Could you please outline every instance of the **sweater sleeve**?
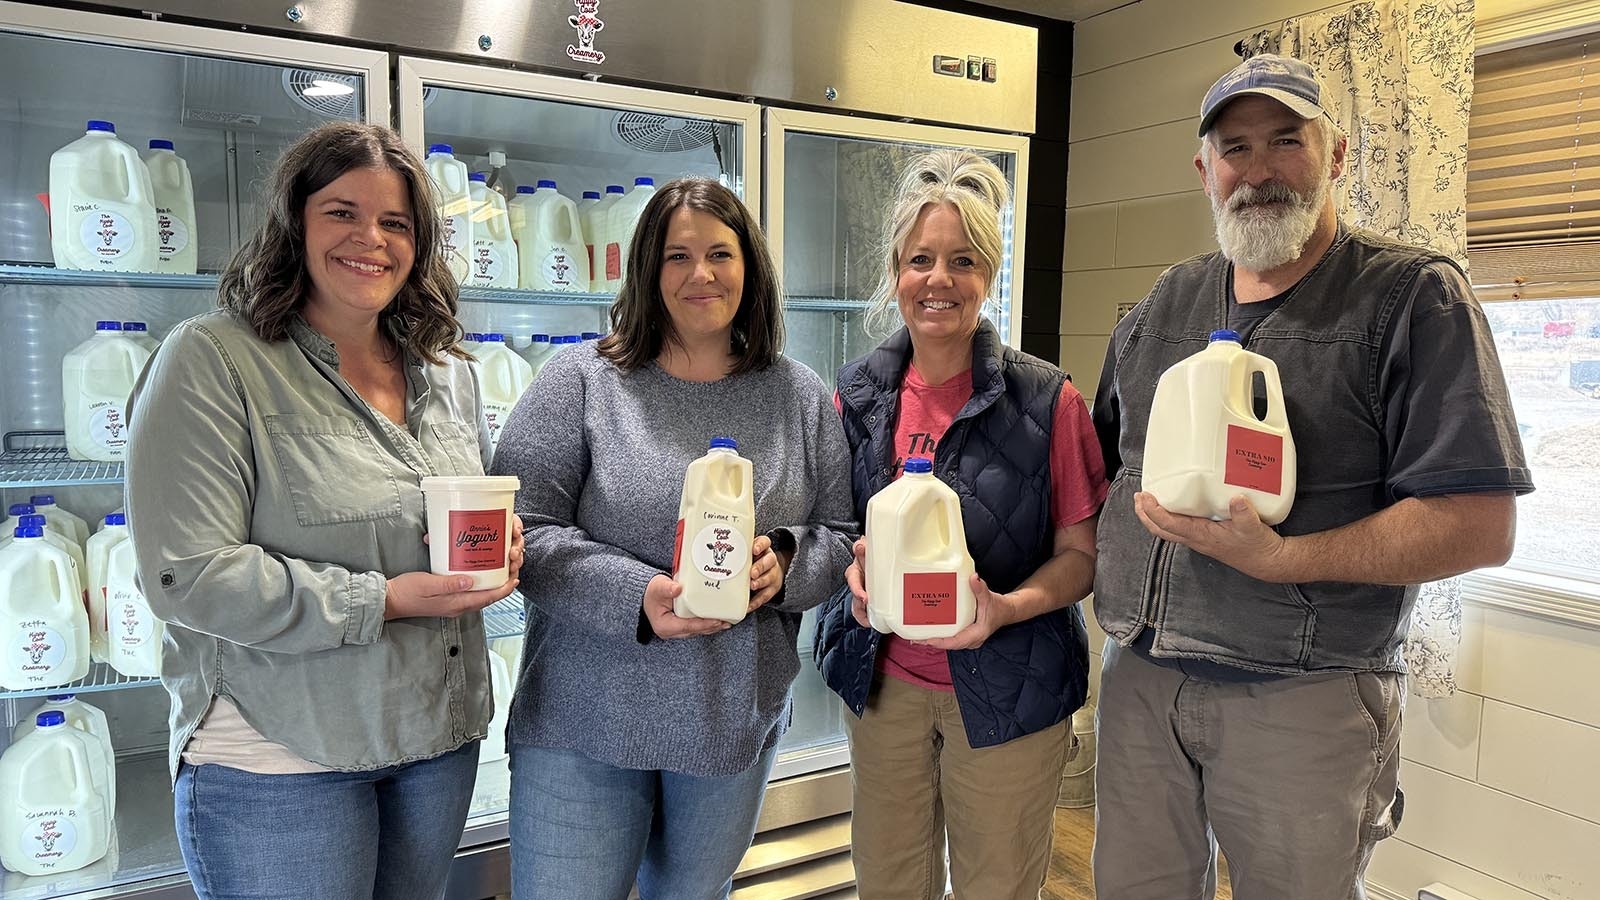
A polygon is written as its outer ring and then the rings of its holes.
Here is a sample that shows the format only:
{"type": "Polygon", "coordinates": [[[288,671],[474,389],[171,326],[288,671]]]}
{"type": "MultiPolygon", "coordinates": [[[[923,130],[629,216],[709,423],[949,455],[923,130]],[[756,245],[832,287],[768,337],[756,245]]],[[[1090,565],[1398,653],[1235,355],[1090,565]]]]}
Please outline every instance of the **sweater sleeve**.
{"type": "Polygon", "coordinates": [[[773,531],[775,546],[789,545],[794,550],[781,594],[769,605],[784,612],[799,613],[823,603],[844,581],[844,571],[853,559],[852,546],[861,529],[854,519],[850,457],[841,422],[829,395],[819,380],[809,392],[811,403],[806,415],[812,433],[806,437],[807,461],[813,490],[810,511],[805,524],[781,527],[773,531]]]}
{"type": "Polygon", "coordinates": [[[575,523],[578,504],[591,473],[585,421],[585,383],[580,352],[567,352],[548,362],[506,420],[493,461],[493,474],[517,476],[521,482],[515,507],[524,524],[526,549],[519,587],[527,602],[547,615],[594,633],[636,641],[645,587],[659,571],[619,547],[594,540],[575,523]]]}

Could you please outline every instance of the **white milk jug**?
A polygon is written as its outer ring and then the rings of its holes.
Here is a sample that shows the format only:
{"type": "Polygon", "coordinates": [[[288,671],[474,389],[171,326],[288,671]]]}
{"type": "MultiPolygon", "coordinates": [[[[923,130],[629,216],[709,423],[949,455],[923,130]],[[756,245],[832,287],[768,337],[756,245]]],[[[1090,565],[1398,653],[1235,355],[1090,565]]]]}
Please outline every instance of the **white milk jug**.
{"type": "Polygon", "coordinates": [[[585,209],[579,207],[588,254],[590,258],[591,291],[598,292],[613,290],[607,288],[605,251],[608,238],[607,230],[610,211],[617,201],[624,196],[624,187],[620,185],[607,185],[603,196],[599,201],[585,209]]]}
{"type": "Polygon", "coordinates": [[[553,354],[555,347],[549,334],[536,333],[531,336],[530,344],[521,351],[521,356],[529,365],[535,376],[545,363],[553,354]]]}
{"type": "MultiPolygon", "coordinates": [[[[43,537],[46,542],[67,553],[72,561],[72,577],[78,589],[87,610],[89,599],[87,591],[88,579],[84,549],[69,537],[63,535],[53,528],[42,515],[33,514],[20,517],[18,527],[37,526],[43,529],[43,537]]],[[[12,535],[0,539],[0,548],[14,541],[15,528],[12,535]]]]}
{"type": "Polygon", "coordinates": [[[483,334],[484,341],[473,352],[479,363],[477,368],[485,424],[490,438],[491,448],[497,447],[500,434],[511,411],[533,380],[533,372],[529,364],[507,346],[503,333],[483,334]]]}
{"type": "Polygon", "coordinates": [[[63,360],[63,407],[68,454],[71,459],[116,462],[125,460],[129,432],[126,407],[129,396],[150,355],[148,350],[122,335],[120,322],[102,321],[97,324],[95,335],[69,352],[63,360]]]}
{"type": "Polygon", "coordinates": [[[680,617],[714,618],[736,624],[746,616],[750,598],[749,570],[755,523],[751,461],[739,455],[735,439],[718,437],[711,439],[709,453],[691,462],[685,476],[675,543],[673,576],[683,587],[675,601],[674,614],[680,617]]]}
{"type": "Polygon", "coordinates": [[[459,346],[462,351],[475,357],[483,339],[482,333],[469,332],[465,332],[459,346]]]}
{"type": "Polygon", "coordinates": [[[107,605],[110,550],[130,537],[124,513],[111,513],[106,518],[106,525],[89,539],[86,546],[88,609],[91,656],[95,662],[107,662],[107,605]]]}
{"type": "Polygon", "coordinates": [[[149,171],[134,148],[118,140],[112,123],[91,119],[85,135],[56,151],[50,158],[49,188],[52,254],[57,268],[105,271],[156,272],[159,249],[155,197],[149,171]]]}
{"type": "Polygon", "coordinates": [[[89,531],[86,520],[58,505],[53,494],[32,494],[29,502],[34,508],[34,513],[44,516],[49,524],[61,535],[71,538],[81,545],[88,539],[89,531]]]}
{"type": "Polygon", "coordinates": [[[488,188],[486,174],[474,172],[469,177],[469,187],[472,204],[473,253],[471,259],[470,284],[477,287],[494,288],[516,288],[519,282],[517,249],[512,236],[509,216],[505,201],[501,194],[488,188]]]}
{"type": "Polygon", "coordinates": [[[38,714],[55,710],[63,714],[66,725],[91,737],[91,759],[94,769],[94,780],[105,800],[105,808],[113,817],[116,806],[115,754],[107,718],[104,712],[71,694],[49,695],[44,704],[21,718],[12,731],[13,744],[36,730],[38,714]]]}
{"type": "Polygon", "coordinates": [[[505,738],[509,711],[514,686],[511,673],[505,658],[492,650],[488,653],[493,705],[493,714],[480,749],[479,764],[500,760],[508,756],[505,738]]]}
{"type": "Polygon", "coordinates": [[[525,203],[520,229],[515,234],[518,249],[520,287],[531,290],[566,292],[588,292],[590,283],[581,225],[576,208],[572,201],[558,192],[554,180],[540,180],[535,191],[525,203]]]}
{"type": "Polygon", "coordinates": [[[69,554],[44,540],[44,528],[37,526],[19,526],[14,533],[14,540],[0,549],[0,643],[0,686],[7,690],[34,690],[67,684],[85,677],[89,670],[88,621],[81,593],[73,583],[73,561],[69,554]]]}
{"type": "Polygon", "coordinates": [[[191,176],[186,162],[175,153],[171,140],[154,139],[149,142],[149,150],[142,156],[153,186],[157,226],[157,271],[164,273],[195,274],[197,270],[197,233],[195,229],[195,202],[191,176]]]}
{"type": "Polygon", "coordinates": [[[63,712],[49,711],[37,714],[35,731],[8,748],[0,759],[0,865],[27,876],[69,872],[91,864],[106,855],[112,818],[94,778],[93,738],[66,724],[63,712]]]}
{"type": "Polygon", "coordinates": [[[521,234],[526,222],[528,209],[534,202],[535,187],[528,185],[519,185],[516,189],[515,193],[507,202],[508,217],[514,241],[521,234]]]}
{"type": "Polygon", "coordinates": [[[1287,418],[1277,366],[1270,358],[1243,349],[1236,331],[1218,330],[1205,349],[1170,367],[1159,379],[1152,403],[1145,443],[1142,486],[1167,510],[1185,515],[1209,517],[1219,521],[1230,518],[1229,505],[1232,496],[1242,494],[1249,499],[1265,524],[1276,525],[1288,516],[1296,491],[1296,453],[1287,418]],[[1266,419],[1256,419],[1252,385],[1258,372],[1263,378],[1267,402],[1266,419]]]}
{"type": "Polygon", "coordinates": [[[105,613],[106,645],[106,661],[119,672],[128,677],[156,677],[160,675],[161,648],[164,634],[164,625],[152,612],[146,599],[136,583],[136,562],[133,541],[125,540],[112,547],[107,558],[105,613]]]}
{"type": "Polygon", "coordinates": [[[614,292],[619,290],[625,273],[634,231],[645,207],[655,192],[653,179],[648,177],[638,177],[632,190],[619,199],[606,213],[604,264],[604,292],[614,292]]]}
{"type": "Polygon", "coordinates": [[[0,543],[12,538],[15,528],[21,524],[20,517],[24,515],[36,515],[36,508],[30,503],[13,503],[8,508],[8,517],[0,523],[0,543]]]}
{"type": "Polygon", "coordinates": [[[452,274],[460,284],[468,284],[471,270],[469,259],[473,246],[473,231],[470,213],[472,205],[466,164],[454,158],[451,144],[435,144],[430,146],[425,161],[425,167],[432,179],[440,216],[440,244],[452,274]]]}
{"type": "Polygon", "coordinates": [[[975,621],[976,605],[970,582],[976,568],[967,548],[958,494],[932,473],[932,461],[926,458],[914,457],[905,459],[903,476],[873,495],[866,509],[868,619],[876,630],[912,640],[950,637],[975,621]]]}
{"type": "Polygon", "coordinates": [[[147,323],[135,321],[122,322],[122,329],[124,336],[144,347],[153,355],[158,347],[158,342],[150,335],[147,323]]]}

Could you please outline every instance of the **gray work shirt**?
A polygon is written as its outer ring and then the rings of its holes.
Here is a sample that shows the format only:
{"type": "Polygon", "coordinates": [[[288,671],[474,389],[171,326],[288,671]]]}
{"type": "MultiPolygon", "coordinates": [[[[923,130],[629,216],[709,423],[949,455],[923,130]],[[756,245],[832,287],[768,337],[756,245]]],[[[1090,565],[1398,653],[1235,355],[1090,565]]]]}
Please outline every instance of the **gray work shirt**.
{"type": "Polygon", "coordinates": [[[146,369],[132,394],[126,500],[141,586],[154,613],[168,624],[161,679],[172,697],[170,763],[175,774],[180,753],[216,695],[228,697],[253,729],[313,763],[340,770],[366,770],[437,756],[484,736],[492,707],[482,617],[384,619],[386,577],[429,569],[420,478],[430,475],[481,475],[489,452],[479,421],[479,393],[467,363],[452,358],[437,366],[408,357],[406,427],[397,426],[363,400],[341,376],[335,345],[296,316],[291,339],[268,344],[230,313],[219,311],[192,318],[172,331],[146,369]]]}

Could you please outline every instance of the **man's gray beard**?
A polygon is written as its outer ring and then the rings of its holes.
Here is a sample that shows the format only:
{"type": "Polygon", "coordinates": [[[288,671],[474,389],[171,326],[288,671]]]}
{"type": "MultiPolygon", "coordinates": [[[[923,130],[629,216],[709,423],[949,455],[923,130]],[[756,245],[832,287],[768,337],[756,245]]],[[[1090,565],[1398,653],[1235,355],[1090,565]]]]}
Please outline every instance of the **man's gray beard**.
{"type": "Polygon", "coordinates": [[[1298,258],[1313,235],[1330,191],[1330,179],[1322,178],[1309,198],[1299,195],[1282,182],[1272,181],[1257,187],[1241,184],[1225,202],[1219,198],[1213,181],[1210,196],[1218,244],[1224,256],[1236,265],[1253,272],[1269,271],[1291,262],[1298,258]],[[1275,202],[1275,206],[1245,206],[1275,202]]]}

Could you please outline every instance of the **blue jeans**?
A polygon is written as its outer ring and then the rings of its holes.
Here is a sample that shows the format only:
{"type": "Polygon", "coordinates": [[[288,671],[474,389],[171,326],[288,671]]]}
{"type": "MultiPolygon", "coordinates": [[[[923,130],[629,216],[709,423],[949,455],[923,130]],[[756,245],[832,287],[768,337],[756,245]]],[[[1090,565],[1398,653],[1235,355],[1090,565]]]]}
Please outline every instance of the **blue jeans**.
{"type": "Polygon", "coordinates": [[[474,742],[439,757],[365,772],[262,775],[218,765],[182,765],[175,789],[176,829],[185,864],[200,900],[303,900],[314,897],[389,900],[437,900],[443,893],[451,863],[461,838],[475,780],[480,743],[474,742]]]}
{"type": "Polygon", "coordinates": [[[518,900],[625,900],[636,878],[642,900],[726,900],[734,872],[751,843],[776,748],[765,752],[748,771],[727,777],[697,777],[663,771],[625,769],[602,763],[572,751],[517,745],[511,749],[511,835],[513,896],[518,900]]]}

